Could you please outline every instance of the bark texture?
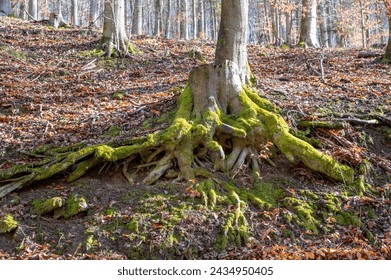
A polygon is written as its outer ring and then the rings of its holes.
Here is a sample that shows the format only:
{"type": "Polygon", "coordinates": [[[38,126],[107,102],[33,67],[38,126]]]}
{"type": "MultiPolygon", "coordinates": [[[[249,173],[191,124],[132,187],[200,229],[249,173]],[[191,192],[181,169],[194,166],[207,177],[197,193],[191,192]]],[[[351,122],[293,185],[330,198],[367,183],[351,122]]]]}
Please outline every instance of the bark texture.
{"type": "Polygon", "coordinates": [[[303,0],[302,2],[303,10],[301,26],[300,37],[300,42],[305,44],[306,47],[319,47],[317,35],[317,0],[303,0]]]}
{"type": "Polygon", "coordinates": [[[10,14],[11,10],[10,1],[8,0],[0,0],[0,16],[5,15],[6,15],[10,14]]]}
{"type": "Polygon", "coordinates": [[[109,56],[113,55],[115,53],[120,56],[127,55],[129,48],[129,44],[128,39],[126,35],[125,20],[125,9],[124,0],[105,0],[104,13],[104,20],[103,35],[101,39],[101,45],[104,50],[106,55],[109,56]]]}
{"type": "Polygon", "coordinates": [[[384,57],[384,59],[388,60],[389,63],[391,60],[391,0],[384,0],[384,5],[385,3],[387,18],[388,16],[389,32],[388,43],[386,49],[384,57]]]}

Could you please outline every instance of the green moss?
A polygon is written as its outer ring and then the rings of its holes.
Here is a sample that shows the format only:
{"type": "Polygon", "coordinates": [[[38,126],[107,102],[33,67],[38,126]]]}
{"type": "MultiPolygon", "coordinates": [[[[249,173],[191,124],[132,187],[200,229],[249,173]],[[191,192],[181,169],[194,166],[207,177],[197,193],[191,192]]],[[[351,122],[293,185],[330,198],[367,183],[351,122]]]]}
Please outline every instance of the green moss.
{"type": "Polygon", "coordinates": [[[51,197],[53,198],[45,199],[36,199],[32,201],[31,206],[32,204],[31,210],[30,210],[32,214],[37,215],[41,215],[52,212],[52,211],[63,206],[63,201],[62,197],[51,197]]]}
{"type": "Polygon", "coordinates": [[[122,131],[121,127],[117,126],[110,126],[110,128],[102,135],[105,137],[115,137],[119,135],[120,135],[121,131],[122,131]]]}
{"type": "Polygon", "coordinates": [[[387,58],[383,57],[385,58],[381,59],[381,63],[386,64],[391,64],[391,60],[387,58]]]}
{"type": "Polygon", "coordinates": [[[312,200],[318,200],[319,198],[320,197],[313,192],[309,190],[301,190],[300,193],[308,198],[312,200]]]}
{"type": "Polygon", "coordinates": [[[132,219],[129,223],[126,224],[126,228],[132,233],[137,233],[138,235],[139,231],[139,224],[137,220],[136,219],[132,219]]]}
{"type": "Polygon", "coordinates": [[[329,193],[325,194],[325,206],[328,211],[335,213],[341,211],[342,207],[341,208],[341,203],[340,199],[339,199],[332,193],[329,193]]]}
{"type": "Polygon", "coordinates": [[[342,212],[335,216],[336,221],[339,225],[343,225],[344,226],[349,225],[357,227],[362,228],[364,224],[363,223],[359,217],[353,213],[348,211],[344,212],[342,212]]]}
{"type": "Polygon", "coordinates": [[[78,53],[80,54],[77,54],[81,57],[92,58],[102,57],[104,55],[104,51],[99,49],[94,49],[92,50],[85,50],[78,53]]]}
{"type": "Polygon", "coordinates": [[[275,184],[265,183],[260,181],[255,183],[252,189],[246,190],[241,190],[241,197],[246,197],[252,204],[256,206],[260,209],[269,209],[277,206],[280,200],[284,198],[284,193],[282,189],[275,184]]]}
{"type": "Polygon", "coordinates": [[[305,42],[300,42],[296,45],[300,48],[306,48],[306,46],[305,42]]]}
{"type": "Polygon", "coordinates": [[[0,233],[6,233],[10,232],[14,230],[18,227],[18,223],[11,214],[7,214],[1,218],[0,219],[0,233]]]}
{"type": "Polygon", "coordinates": [[[117,100],[123,100],[124,98],[125,97],[123,93],[119,92],[116,93],[115,92],[112,96],[112,99],[117,100]]]}
{"type": "Polygon", "coordinates": [[[54,211],[54,218],[57,219],[61,217],[68,218],[76,215],[82,212],[84,212],[88,210],[88,205],[85,198],[77,195],[70,195],[66,200],[64,206],[60,208],[56,208],[54,211]]]}
{"type": "Polygon", "coordinates": [[[317,207],[312,202],[297,198],[293,197],[286,197],[283,201],[283,205],[292,210],[297,216],[297,223],[313,233],[318,235],[318,231],[319,221],[315,217],[316,209],[317,207]]]}

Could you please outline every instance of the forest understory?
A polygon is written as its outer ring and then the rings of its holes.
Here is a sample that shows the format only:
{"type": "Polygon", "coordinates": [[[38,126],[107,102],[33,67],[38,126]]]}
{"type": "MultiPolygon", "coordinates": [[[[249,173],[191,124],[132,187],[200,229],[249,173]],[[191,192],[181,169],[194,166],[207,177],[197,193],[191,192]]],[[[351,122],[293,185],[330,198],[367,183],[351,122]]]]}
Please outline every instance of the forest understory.
{"type": "MultiPolygon", "coordinates": [[[[391,66],[380,62],[384,49],[308,49],[284,46],[249,46],[249,63],[256,78],[256,90],[280,108],[282,115],[293,131],[327,154],[341,162],[365,173],[365,184],[358,188],[330,180],[299,163],[289,163],[284,156],[267,143],[257,156],[261,163],[260,183],[254,184],[246,161],[230,177],[222,173],[209,180],[174,181],[170,173],[151,186],[142,183],[149,169],[148,163],[141,167],[132,161],[100,165],[83,177],[71,183],[59,176],[14,192],[0,199],[0,233],[0,259],[391,259],[391,66]],[[216,181],[226,183],[214,188],[216,181]]],[[[138,51],[124,58],[105,58],[95,48],[100,37],[97,31],[78,28],[55,29],[41,24],[1,17],[0,25],[0,172],[17,164],[26,164],[38,158],[45,158],[44,149],[126,141],[165,129],[173,118],[178,98],[185,86],[192,68],[213,61],[215,47],[211,41],[181,41],[143,37],[131,38],[138,51]]]]}

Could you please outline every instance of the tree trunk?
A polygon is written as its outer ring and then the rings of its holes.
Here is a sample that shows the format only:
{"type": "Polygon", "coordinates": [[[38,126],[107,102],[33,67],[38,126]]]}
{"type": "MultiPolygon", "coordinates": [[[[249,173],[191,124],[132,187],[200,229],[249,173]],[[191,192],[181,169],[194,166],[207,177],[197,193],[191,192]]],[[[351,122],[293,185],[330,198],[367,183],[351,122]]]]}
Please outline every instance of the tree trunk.
{"type": "Polygon", "coordinates": [[[228,0],[222,2],[221,12],[222,16],[220,22],[220,26],[217,43],[217,47],[215,57],[215,64],[218,65],[225,63],[226,60],[231,61],[238,66],[240,79],[244,83],[248,82],[250,74],[248,70],[247,55],[246,37],[247,33],[248,11],[247,12],[248,0],[228,0]],[[241,5],[247,8],[240,8],[241,5]]]}
{"type": "Polygon", "coordinates": [[[317,0],[303,0],[302,3],[303,8],[302,17],[301,29],[300,36],[300,43],[304,43],[306,47],[314,47],[318,48],[319,46],[317,35],[317,0]]]}
{"type": "Polygon", "coordinates": [[[204,1],[202,0],[198,2],[198,15],[199,13],[198,20],[198,38],[203,39],[204,39],[205,35],[205,10],[204,1]]]}
{"type": "MultiPolygon", "coordinates": [[[[219,180],[214,174],[220,170],[232,176],[245,165],[251,168],[254,181],[259,182],[261,178],[260,157],[262,146],[271,143],[285,155],[290,162],[300,161],[310,168],[335,180],[350,184],[354,182],[354,172],[352,168],[338,163],[331,157],[322,153],[308,143],[293,136],[290,132],[289,126],[279,114],[277,108],[270,102],[262,97],[247,83],[250,72],[247,62],[246,35],[248,12],[248,0],[223,0],[220,29],[215,56],[215,64],[201,65],[191,71],[188,82],[178,101],[179,105],[172,124],[165,130],[142,138],[130,139],[128,145],[116,146],[112,143],[89,146],[76,150],[70,148],[68,153],[62,150],[61,157],[57,157],[40,165],[29,165],[0,172],[0,180],[12,179],[7,185],[0,187],[0,198],[12,191],[23,187],[29,184],[49,178],[59,173],[74,167],[67,181],[73,181],[81,177],[91,168],[102,162],[114,162],[126,159],[130,161],[139,155],[147,160],[145,166],[155,166],[144,180],[145,184],[152,184],[171,169],[179,167],[178,179],[193,180],[198,175],[219,180]],[[13,177],[20,174],[19,178],[13,177]]],[[[105,23],[115,19],[111,1],[105,0],[105,23]]],[[[240,207],[240,197],[229,187],[230,192],[240,207]]],[[[240,209],[236,207],[237,218],[241,214],[240,209]]],[[[249,197],[253,201],[258,201],[249,197]]]]}
{"type": "Polygon", "coordinates": [[[28,12],[32,19],[34,20],[38,20],[38,1],[36,0],[29,0],[28,12]]]}
{"type": "Polygon", "coordinates": [[[161,0],[155,0],[155,18],[154,31],[154,35],[159,37],[161,34],[161,23],[162,11],[161,0]]]}
{"type": "Polygon", "coordinates": [[[90,0],[89,5],[89,27],[93,28],[92,27],[96,28],[97,26],[96,20],[97,20],[99,14],[98,13],[98,4],[96,0],[90,0]]]}
{"type": "Polygon", "coordinates": [[[188,28],[188,5],[187,0],[181,0],[180,3],[180,12],[179,16],[180,20],[180,38],[183,39],[187,40],[189,39],[188,28]]]}
{"type": "Polygon", "coordinates": [[[142,15],[143,5],[142,0],[135,0],[134,3],[133,16],[132,33],[135,35],[141,35],[143,32],[143,27],[142,29],[143,21],[142,15]]]}
{"type": "Polygon", "coordinates": [[[384,0],[384,3],[386,8],[386,12],[388,19],[389,31],[388,42],[384,56],[384,60],[385,60],[389,63],[391,63],[391,0],[384,0]]]}
{"type": "Polygon", "coordinates": [[[78,0],[72,0],[71,3],[71,12],[72,24],[76,26],[79,26],[80,24],[79,15],[78,4],[78,0]]]}
{"type": "Polygon", "coordinates": [[[172,34],[172,19],[171,21],[172,13],[172,0],[167,0],[167,15],[165,31],[165,38],[171,38],[172,34]]]}
{"type": "Polygon", "coordinates": [[[125,22],[125,9],[124,0],[105,0],[104,7],[104,20],[103,35],[100,42],[102,47],[105,51],[106,56],[112,56],[114,53],[120,56],[126,55],[128,52],[128,48],[129,44],[128,39],[126,35],[125,22]]]}
{"type": "Polygon", "coordinates": [[[11,9],[10,2],[9,0],[0,0],[0,16],[5,15],[7,15],[11,13],[11,9]]]}
{"type": "Polygon", "coordinates": [[[327,10],[326,4],[326,0],[321,0],[320,8],[321,18],[321,29],[320,27],[321,35],[321,46],[324,47],[329,47],[328,28],[327,19],[327,15],[326,8],[327,10]]]}

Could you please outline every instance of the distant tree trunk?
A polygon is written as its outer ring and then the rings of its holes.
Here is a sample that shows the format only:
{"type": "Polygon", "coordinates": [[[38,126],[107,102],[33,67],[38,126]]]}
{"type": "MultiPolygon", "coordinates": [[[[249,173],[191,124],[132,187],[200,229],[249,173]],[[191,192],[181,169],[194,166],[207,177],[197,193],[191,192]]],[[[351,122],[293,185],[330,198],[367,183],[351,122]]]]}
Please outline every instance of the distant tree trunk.
{"type": "Polygon", "coordinates": [[[9,0],[0,0],[0,16],[3,15],[7,15],[11,13],[11,9],[10,2],[9,0]]]}
{"type": "Polygon", "coordinates": [[[180,38],[183,39],[187,40],[189,39],[188,26],[188,5],[187,0],[181,0],[180,3],[180,15],[179,13],[180,19],[180,38]]]}
{"type": "Polygon", "coordinates": [[[38,0],[29,0],[29,3],[28,12],[32,19],[37,20],[38,20],[38,0]]]}
{"type": "Polygon", "coordinates": [[[24,19],[26,19],[26,2],[24,0],[22,1],[21,2],[19,12],[19,18],[24,19]]]}
{"type": "Polygon", "coordinates": [[[120,56],[126,55],[128,52],[129,43],[126,35],[125,22],[125,5],[124,0],[105,0],[104,5],[104,20],[103,35],[100,42],[103,50],[104,48],[106,56],[110,56],[114,53],[120,56]]]}
{"type": "Polygon", "coordinates": [[[364,50],[367,46],[366,22],[365,7],[365,3],[363,3],[363,0],[361,0],[359,1],[360,9],[361,21],[361,25],[362,43],[362,47],[364,50]]]}
{"type": "Polygon", "coordinates": [[[72,24],[76,26],[79,26],[80,24],[79,16],[78,5],[78,0],[72,0],[71,3],[71,12],[72,24]]]}
{"type": "Polygon", "coordinates": [[[154,34],[155,36],[159,36],[161,35],[162,15],[162,5],[161,0],[155,0],[155,19],[154,34]]]}
{"type": "Polygon", "coordinates": [[[326,47],[326,48],[329,47],[328,28],[327,18],[326,3],[327,0],[321,0],[320,6],[321,22],[320,28],[321,34],[321,46],[326,47]]]}
{"type": "Polygon", "coordinates": [[[89,5],[89,27],[97,27],[97,25],[96,21],[98,17],[98,2],[95,0],[90,0],[89,5]]]}
{"type": "Polygon", "coordinates": [[[384,0],[384,2],[386,9],[386,13],[388,18],[389,30],[388,42],[384,56],[384,59],[391,63],[391,0],[384,0]]]}
{"type": "Polygon", "coordinates": [[[304,43],[308,47],[319,47],[317,36],[317,0],[303,0],[302,3],[303,8],[302,17],[300,36],[300,43],[304,43]]]}
{"type": "Polygon", "coordinates": [[[293,24],[292,23],[292,11],[290,10],[285,13],[286,29],[286,44],[290,46],[293,44],[292,35],[293,24]]]}
{"type": "Polygon", "coordinates": [[[197,13],[196,15],[197,7],[197,0],[192,0],[192,38],[195,39],[197,38],[197,33],[198,35],[197,28],[197,13]]]}
{"type": "Polygon", "coordinates": [[[142,12],[143,9],[142,0],[136,0],[134,1],[133,18],[132,33],[135,35],[140,35],[143,33],[143,29],[142,27],[143,23],[142,12]]]}
{"type": "Polygon", "coordinates": [[[205,35],[205,8],[204,1],[202,0],[198,2],[198,38],[204,39],[205,35]]]}
{"type": "Polygon", "coordinates": [[[167,0],[167,17],[165,31],[165,38],[171,38],[172,32],[172,22],[171,18],[172,14],[172,5],[171,1],[173,0],[167,0]]]}

